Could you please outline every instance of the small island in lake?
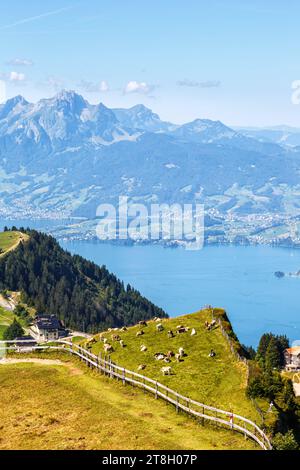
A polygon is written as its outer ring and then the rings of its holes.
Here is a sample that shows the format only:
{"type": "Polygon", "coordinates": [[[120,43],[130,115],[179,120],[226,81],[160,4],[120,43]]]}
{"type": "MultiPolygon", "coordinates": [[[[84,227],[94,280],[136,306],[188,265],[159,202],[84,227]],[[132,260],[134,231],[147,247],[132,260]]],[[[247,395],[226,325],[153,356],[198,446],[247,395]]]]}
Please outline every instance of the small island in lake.
{"type": "Polygon", "coordinates": [[[294,272],[287,273],[287,274],[281,271],[277,271],[273,274],[278,278],[282,278],[287,276],[290,277],[300,277],[300,269],[299,271],[292,273],[294,272]]]}

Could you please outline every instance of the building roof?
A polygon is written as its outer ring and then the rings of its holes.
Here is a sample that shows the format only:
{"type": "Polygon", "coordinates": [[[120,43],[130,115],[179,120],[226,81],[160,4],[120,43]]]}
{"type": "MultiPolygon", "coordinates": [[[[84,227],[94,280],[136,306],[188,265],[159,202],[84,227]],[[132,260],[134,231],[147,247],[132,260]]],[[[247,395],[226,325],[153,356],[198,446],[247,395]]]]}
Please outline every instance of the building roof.
{"type": "Polygon", "coordinates": [[[288,348],[285,350],[288,354],[293,355],[294,355],[298,356],[300,353],[300,346],[296,346],[294,347],[288,348]]]}
{"type": "Polygon", "coordinates": [[[24,337],[19,337],[15,338],[16,344],[18,346],[28,346],[28,347],[36,345],[36,343],[35,339],[31,336],[22,336],[24,337]]]}
{"type": "Polygon", "coordinates": [[[40,315],[36,317],[35,325],[41,330],[57,330],[62,328],[61,324],[58,318],[54,315],[40,315]]]}

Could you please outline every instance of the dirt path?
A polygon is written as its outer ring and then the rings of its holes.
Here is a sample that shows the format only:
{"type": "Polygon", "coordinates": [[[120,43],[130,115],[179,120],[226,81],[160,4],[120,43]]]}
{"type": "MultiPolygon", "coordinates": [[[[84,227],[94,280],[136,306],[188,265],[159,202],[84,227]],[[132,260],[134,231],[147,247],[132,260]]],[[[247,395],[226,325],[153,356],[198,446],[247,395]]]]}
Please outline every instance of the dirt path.
{"type": "Polygon", "coordinates": [[[4,308],[4,309],[9,311],[13,311],[16,305],[12,299],[5,299],[0,293],[0,306],[4,308]]]}
{"type": "Polygon", "coordinates": [[[84,371],[81,369],[77,367],[71,362],[66,362],[59,360],[44,359],[34,358],[25,358],[21,359],[13,358],[9,358],[3,357],[2,359],[0,355],[0,367],[6,365],[12,365],[16,364],[29,363],[38,364],[42,366],[48,365],[52,366],[51,365],[55,366],[55,365],[67,367],[69,370],[71,375],[83,375],[84,371]]]}
{"type": "Polygon", "coordinates": [[[2,358],[4,359],[0,359],[0,365],[8,365],[22,363],[32,363],[46,365],[66,365],[65,363],[59,360],[40,359],[36,358],[26,358],[22,359],[8,358],[2,358]]]}
{"type": "Polygon", "coordinates": [[[17,248],[21,241],[24,242],[28,240],[29,236],[20,232],[20,234],[18,240],[3,253],[0,254],[0,258],[4,256],[11,251],[12,251],[17,248]]]}

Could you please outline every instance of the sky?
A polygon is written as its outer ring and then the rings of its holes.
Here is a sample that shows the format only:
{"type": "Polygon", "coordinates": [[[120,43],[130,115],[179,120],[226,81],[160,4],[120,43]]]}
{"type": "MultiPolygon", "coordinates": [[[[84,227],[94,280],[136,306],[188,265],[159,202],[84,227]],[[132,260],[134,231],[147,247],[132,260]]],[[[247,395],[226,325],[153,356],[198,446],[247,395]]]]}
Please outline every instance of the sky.
{"type": "Polygon", "coordinates": [[[91,103],[103,102],[107,107],[129,107],[139,103],[145,104],[165,120],[181,123],[200,118],[220,120],[230,126],[271,126],[283,124],[300,127],[300,99],[293,98],[293,84],[300,89],[300,23],[300,4],[298,0],[192,0],[72,0],[11,0],[1,6],[0,29],[0,100],[20,94],[30,101],[52,96],[62,89],[72,89],[83,95],[91,103]]]}

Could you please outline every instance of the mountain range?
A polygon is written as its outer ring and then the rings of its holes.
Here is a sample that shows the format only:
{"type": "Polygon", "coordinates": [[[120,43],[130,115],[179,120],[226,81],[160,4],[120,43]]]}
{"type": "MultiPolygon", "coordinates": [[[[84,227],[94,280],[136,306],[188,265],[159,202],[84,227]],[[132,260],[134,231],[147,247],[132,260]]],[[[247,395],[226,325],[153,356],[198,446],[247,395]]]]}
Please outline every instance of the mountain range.
{"type": "Polygon", "coordinates": [[[92,105],[81,96],[72,91],[63,91],[50,99],[43,99],[33,105],[19,95],[0,105],[0,181],[1,215],[27,216],[66,216],[95,217],[97,205],[116,201],[119,195],[127,195],[131,201],[147,203],[175,203],[200,202],[209,210],[228,215],[273,214],[291,217],[300,214],[299,194],[300,156],[300,130],[283,128],[277,129],[233,129],[218,121],[199,119],[183,125],[162,121],[159,116],[143,105],[138,105],[128,109],[110,109],[102,104],[92,105]]]}

